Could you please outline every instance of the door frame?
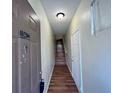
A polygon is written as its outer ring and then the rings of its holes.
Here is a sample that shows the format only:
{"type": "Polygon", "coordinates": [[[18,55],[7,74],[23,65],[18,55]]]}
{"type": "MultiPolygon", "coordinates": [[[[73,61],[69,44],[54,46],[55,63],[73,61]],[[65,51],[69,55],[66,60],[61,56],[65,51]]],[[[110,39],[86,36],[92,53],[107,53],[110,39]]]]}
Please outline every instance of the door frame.
{"type": "MultiPolygon", "coordinates": [[[[73,37],[72,36],[79,31],[79,52],[80,58],[79,56],[80,60],[79,64],[80,66],[80,82],[81,80],[80,88],[77,89],[79,89],[79,93],[83,93],[83,65],[82,67],[83,64],[82,63],[83,61],[81,47],[81,31],[79,26],[75,31],[71,33],[71,60],[72,58],[72,50],[73,50],[72,46],[72,42],[73,38],[72,40],[73,37]]],[[[72,76],[73,78],[73,75],[71,71],[72,76]]],[[[71,65],[72,67],[72,63],[71,61],[71,65]]]]}

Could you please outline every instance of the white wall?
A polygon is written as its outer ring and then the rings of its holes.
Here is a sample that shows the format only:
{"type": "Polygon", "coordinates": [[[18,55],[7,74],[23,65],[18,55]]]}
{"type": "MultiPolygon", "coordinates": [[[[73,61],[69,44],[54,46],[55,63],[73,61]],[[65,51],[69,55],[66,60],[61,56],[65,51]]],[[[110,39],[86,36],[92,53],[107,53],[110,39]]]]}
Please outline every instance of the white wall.
{"type": "Polygon", "coordinates": [[[45,88],[44,93],[48,93],[47,92],[48,87],[52,72],[55,62],[55,58],[54,54],[55,54],[54,48],[55,50],[54,46],[54,42],[55,38],[54,40],[54,35],[51,28],[48,20],[42,5],[40,0],[28,0],[32,7],[35,11],[38,16],[39,16],[40,20],[40,24],[41,30],[40,28],[41,32],[41,57],[42,57],[41,59],[42,63],[41,61],[42,69],[42,76],[45,81],[45,88]]]}
{"type": "MultiPolygon", "coordinates": [[[[105,28],[104,30],[99,30],[99,32],[96,32],[96,36],[91,35],[90,20],[90,8],[91,0],[82,0],[77,10],[75,15],[72,20],[71,24],[67,33],[66,34],[65,38],[66,42],[66,47],[68,55],[68,63],[67,63],[70,69],[71,69],[71,60],[70,62],[71,54],[71,34],[74,30],[75,32],[77,28],[79,28],[81,32],[81,50],[82,54],[83,76],[83,93],[111,93],[111,29],[109,25],[109,28],[105,28]]],[[[102,24],[108,24],[108,22],[111,23],[111,1],[109,0],[97,0],[104,2],[102,3],[104,8],[101,12],[103,13],[102,18],[104,18],[104,23],[102,24]]]]}

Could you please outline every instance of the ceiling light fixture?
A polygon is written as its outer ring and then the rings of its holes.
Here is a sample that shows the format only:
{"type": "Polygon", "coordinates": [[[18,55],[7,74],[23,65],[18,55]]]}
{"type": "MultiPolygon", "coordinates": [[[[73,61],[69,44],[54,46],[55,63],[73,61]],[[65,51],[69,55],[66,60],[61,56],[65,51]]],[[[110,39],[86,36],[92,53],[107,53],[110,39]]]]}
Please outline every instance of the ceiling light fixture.
{"type": "Polygon", "coordinates": [[[61,20],[62,20],[62,18],[66,15],[64,13],[60,12],[58,13],[57,13],[56,17],[61,20]]]}

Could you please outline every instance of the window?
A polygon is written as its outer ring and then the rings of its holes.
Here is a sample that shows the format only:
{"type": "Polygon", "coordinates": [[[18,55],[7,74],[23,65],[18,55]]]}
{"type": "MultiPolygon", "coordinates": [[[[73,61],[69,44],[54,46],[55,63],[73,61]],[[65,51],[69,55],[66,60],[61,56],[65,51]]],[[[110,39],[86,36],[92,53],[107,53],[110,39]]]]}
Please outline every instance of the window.
{"type": "Polygon", "coordinates": [[[103,31],[110,28],[111,26],[111,0],[93,0],[91,3],[91,7],[90,5],[91,11],[90,10],[91,14],[91,34],[94,35],[95,35],[96,31],[97,32],[103,31]]]}
{"type": "Polygon", "coordinates": [[[96,23],[95,25],[96,21],[95,23],[96,19],[96,16],[95,13],[96,15],[95,11],[96,13],[95,9],[96,11],[95,7],[96,9],[95,4],[96,0],[93,0],[91,3],[91,34],[94,35],[96,30],[96,23]]]}

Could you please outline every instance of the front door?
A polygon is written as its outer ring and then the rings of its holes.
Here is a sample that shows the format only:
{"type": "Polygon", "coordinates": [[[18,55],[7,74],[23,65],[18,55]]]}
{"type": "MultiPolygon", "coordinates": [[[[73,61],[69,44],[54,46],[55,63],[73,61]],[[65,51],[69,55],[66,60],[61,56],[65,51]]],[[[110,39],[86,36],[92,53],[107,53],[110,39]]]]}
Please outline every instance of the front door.
{"type": "Polygon", "coordinates": [[[18,77],[19,83],[18,81],[19,87],[18,88],[19,92],[17,93],[31,93],[31,87],[30,80],[31,82],[30,73],[30,41],[26,39],[22,38],[18,38],[18,77]]]}
{"type": "Polygon", "coordinates": [[[39,53],[38,43],[30,42],[30,55],[31,69],[31,93],[39,93],[39,82],[41,78],[40,79],[40,74],[41,66],[40,61],[38,57],[39,56],[38,51],[39,53]]]}

